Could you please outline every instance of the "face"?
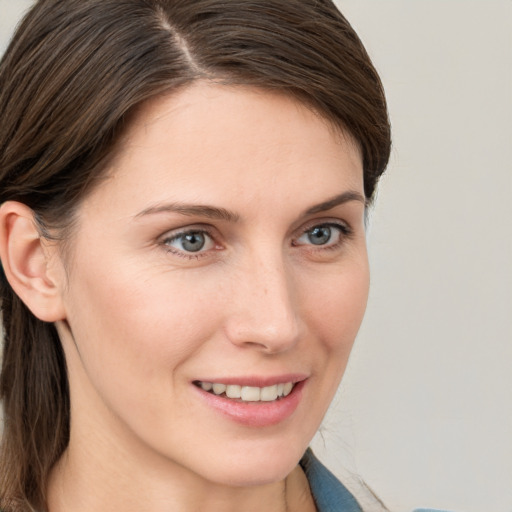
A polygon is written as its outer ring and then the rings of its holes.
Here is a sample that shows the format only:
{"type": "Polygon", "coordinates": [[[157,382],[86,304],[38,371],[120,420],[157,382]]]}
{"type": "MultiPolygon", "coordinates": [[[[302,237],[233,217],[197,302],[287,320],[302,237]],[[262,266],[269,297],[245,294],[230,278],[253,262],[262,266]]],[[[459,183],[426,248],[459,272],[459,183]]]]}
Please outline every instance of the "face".
{"type": "Polygon", "coordinates": [[[101,439],[104,446],[120,445],[126,458],[183,470],[209,481],[241,485],[271,482],[285,477],[297,463],[317,429],[338,386],[365,309],[369,281],[364,226],[363,172],[360,154],[355,144],[310,110],[287,97],[245,88],[197,84],[173,96],[160,98],[145,106],[133,122],[106,180],[88,196],[80,207],[62,290],[67,319],[59,325],[68,364],[72,406],[72,439],[81,436],[93,445],[101,439]]]}

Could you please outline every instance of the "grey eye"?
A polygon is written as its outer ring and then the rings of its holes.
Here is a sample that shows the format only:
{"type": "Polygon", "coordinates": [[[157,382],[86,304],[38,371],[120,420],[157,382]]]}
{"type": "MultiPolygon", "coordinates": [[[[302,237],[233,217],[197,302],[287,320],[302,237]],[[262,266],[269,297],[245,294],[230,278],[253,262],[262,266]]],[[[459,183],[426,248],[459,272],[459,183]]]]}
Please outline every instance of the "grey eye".
{"type": "Polygon", "coordinates": [[[209,235],[202,231],[190,231],[188,232],[182,233],[170,238],[165,241],[166,245],[183,252],[194,253],[212,248],[214,243],[209,235]]]}
{"type": "Polygon", "coordinates": [[[310,243],[314,245],[324,245],[330,241],[332,234],[332,229],[328,226],[317,226],[307,232],[306,233],[307,238],[310,243]]]}
{"type": "Polygon", "coordinates": [[[349,236],[350,232],[346,226],[335,223],[331,223],[327,224],[321,224],[314,226],[303,232],[299,238],[295,240],[294,245],[301,246],[307,246],[307,245],[331,247],[335,246],[343,240],[344,236],[349,236]]]}
{"type": "Polygon", "coordinates": [[[196,232],[192,233],[189,233],[181,236],[181,243],[184,250],[191,252],[196,252],[200,250],[204,247],[205,243],[205,237],[203,233],[196,232]]]}

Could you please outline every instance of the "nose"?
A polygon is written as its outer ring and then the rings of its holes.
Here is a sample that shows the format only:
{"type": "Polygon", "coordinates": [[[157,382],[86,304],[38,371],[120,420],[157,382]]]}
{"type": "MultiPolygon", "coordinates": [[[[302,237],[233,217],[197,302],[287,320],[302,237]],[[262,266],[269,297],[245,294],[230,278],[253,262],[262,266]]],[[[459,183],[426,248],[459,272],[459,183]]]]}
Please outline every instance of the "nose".
{"type": "Polygon", "coordinates": [[[268,253],[259,257],[253,257],[243,265],[233,277],[232,286],[232,296],[230,300],[229,314],[225,324],[226,335],[233,344],[243,347],[253,347],[270,354],[283,352],[292,348],[297,343],[301,336],[301,321],[299,313],[299,299],[292,273],[281,255],[272,257],[268,253]]]}

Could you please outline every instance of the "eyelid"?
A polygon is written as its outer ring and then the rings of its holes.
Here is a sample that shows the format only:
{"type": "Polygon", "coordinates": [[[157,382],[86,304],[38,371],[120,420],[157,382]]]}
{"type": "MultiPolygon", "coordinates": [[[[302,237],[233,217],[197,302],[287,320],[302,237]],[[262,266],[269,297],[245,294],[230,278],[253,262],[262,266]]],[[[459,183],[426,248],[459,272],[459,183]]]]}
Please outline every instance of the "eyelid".
{"type": "Polygon", "coordinates": [[[212,227],[207,225],[201,224],[192,224],[181,227],[167,230],[161,235],[157,238],[161,241],[164,241],[177,238],[177,237],[193,232],[207,233],[211,238],[215,238],[212,227]]]}
{"type": "Polygon", "coordinates": [[[322,218],[320,219],[315,219],[306,223],[305,225],[301,226],[300,230],[298,231],[297,238],[302,235],[316,227],[320,227],[325,226],[338,228],[346,235],[352,234],[353,230],[350,224],[344,220],[331,218],[322,218]]]}

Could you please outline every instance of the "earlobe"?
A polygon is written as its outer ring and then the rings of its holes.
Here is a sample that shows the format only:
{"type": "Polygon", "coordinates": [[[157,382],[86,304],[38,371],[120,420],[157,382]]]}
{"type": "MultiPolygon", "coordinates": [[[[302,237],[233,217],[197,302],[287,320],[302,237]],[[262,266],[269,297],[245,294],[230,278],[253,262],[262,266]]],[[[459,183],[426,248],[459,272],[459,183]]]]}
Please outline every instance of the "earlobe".
{"type": "Polygon", "coordinates": [[[62,320],[65,316],[61,293],[59,273],[56,268],[56,247],[50,248],[39,234],[34,218],[33,211],[24,204],[14,201],[7,201],[0,206],[0,257],[6,277],[14,291],[37,318],[44,321],[51,322],[62,320]]]}

